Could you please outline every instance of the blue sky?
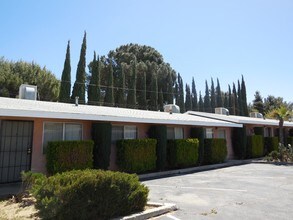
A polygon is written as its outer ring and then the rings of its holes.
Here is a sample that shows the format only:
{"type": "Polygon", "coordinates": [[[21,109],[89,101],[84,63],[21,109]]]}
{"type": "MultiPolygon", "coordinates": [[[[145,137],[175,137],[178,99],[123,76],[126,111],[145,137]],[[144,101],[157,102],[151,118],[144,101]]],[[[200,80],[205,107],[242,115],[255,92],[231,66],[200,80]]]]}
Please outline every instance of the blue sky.
{"type": "Polygon", "coordinates": [[[259,90],[262,96],[272,95],[284,97],[285,101],[293,101],[292,93],[293,71],[293,0],[287,0],[160,0],[111,0],[107,1],[97,0],[42,0],[0,0],[0,25],[1,29],[0,38],[0,55],[9,60],[15,60],[34,61],[50,70],[60,79],[64,63],[67,41],[71,40],[71,54],[72,78],[74,82],[84,30],[87,30],[87,63],[92,59],[94,50],[100,55],[104,55],[123,44],[134,43],[152,46],[162,54],[166,62],[170,63],[173,68],[182,75],[184,83],[191,83],[191,79],[195,76],[196,88],[204,93],[205,79],[210,84],[210,77],[219,78],[222,90],[227,90],[227,86],[244,76],[247,89],[248,102],[252,101],[255,91],[259,90]]]}

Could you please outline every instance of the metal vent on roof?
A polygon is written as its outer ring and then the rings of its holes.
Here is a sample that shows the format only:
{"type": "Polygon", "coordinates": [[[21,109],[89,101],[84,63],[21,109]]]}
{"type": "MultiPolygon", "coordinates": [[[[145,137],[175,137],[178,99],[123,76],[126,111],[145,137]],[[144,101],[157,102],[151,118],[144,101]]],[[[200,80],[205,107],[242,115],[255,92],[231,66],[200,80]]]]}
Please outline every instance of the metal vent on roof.
{"type": "Polygon", "coordinates": [[[264,118],[262,114],[258,112],[251,112],[250,115],[250,117],[255,118],[264,118]]]}
{"type": "Polygon", "coordinates": [[[180,113],[180,107],[174,104],[166,104],[168,105],[164,105],[164,112],[169,112],[170,114],[175,113],[180,113]]]}
{"type": "Polygon", "coordinates": [[[215,114],[226,115],[228,116],[229,114],[229,110],[225,108],[221,107],[217,107],[216,109],[215,107],[215,114]]]}
{"type": "Polygon", "coordinates": [[[37,98],[37,86],[30,85],[24,84],[22,84],[19,88],[19,98],[22,99],[36,100],[37,98]]]}

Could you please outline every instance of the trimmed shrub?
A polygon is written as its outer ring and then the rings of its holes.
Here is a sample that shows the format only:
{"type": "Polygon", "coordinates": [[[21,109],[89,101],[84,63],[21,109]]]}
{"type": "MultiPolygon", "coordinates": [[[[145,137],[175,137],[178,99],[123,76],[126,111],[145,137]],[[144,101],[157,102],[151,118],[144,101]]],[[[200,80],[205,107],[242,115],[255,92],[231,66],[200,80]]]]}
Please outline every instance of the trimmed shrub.
{"type": "Polygon", "coordinates": [[[109,219],[112,217],[127,215],[137,211],[142,211],[147,202],[148,193],[149,191],[147,187],[140,183],[137,175],[117,172],[97,170],[76,170],[74,171],[64,172],[44,179],[35,183],[31,191],[36,199],[36,207],[39,211],[40,217],[44,219],[109,219]]]}
{"type": "Polygon", "coordinates": [[[92,138],[94,142],[93,156],[94,162],[94,168],[107,169],[109,169],[108,168],[110,164],[111,144],[112,126],[110,123],[96,123],[92,124],[92,138]]]}
{"type": "Polygon", "coordinates": [[[166,125],[153,125],[155,126],[151,126],[148,132],[148,136],[157,140],[156,151],[157,158],[156,165],[157,170],[164,170],[164,169],[166,165],[167,139],[167,129],[166,125]]]}
{"type": "Polygon", "coordinates": [[[239,159],[244,159],[246,156],[246,149],[247,141],[246,130],[246,126],[245,128],[244,124],[242,128],[233,128],[232,135],[232,143],[235,156],[239,159]]]}
{"type": "Polygon", "coordinates": [[[46,154],[47,164],[47,170],[50,175],[57,173],[76,169],[87,169],[93,167],[93,141],[88,140],[86,141],[57,141],[49,142],[47,148],[46,154]]]}
{"type": "Polygon", "coordinates": [[[279,142],[278,137],[265,137],[264,140],[264,154],[267,154],[273,151],[277,151],[278,150],[279,142]]]}
{"type": "Polygon", "coordinates": [[[190,137],[193,138],[197,138],[199,141],[199,148],[198,165],[199,165],[203,164],[204,158],[204,131],[203,127],[194,127],[190,129],[190,137]]]}
{"type": "Polygon", "coordinates": [[[225,161],[227,156],[227,151],[226,140],[224,139],[218,138],[215,138],[211,139],[204,139],[204,163],[207,164],[212,164],[221,163],[225,161]]]}
{"type": "Polygon", "coordinates": [[[264,155],[264,144],[263,137],[260,135],[255,135],[251,136],[248,136],[247,139],[247,158],[253,158],[260,157],[264,155]]]}
{"type": "Polygon", "coordinates": [[[121,170],[131,173],[140,173],[156,169],[156,159],[157,161],[156,152],[156,147],[157,141],[154,139],[132,139],[130,140],[121,140],[117,141],[117,164],[121,170]]]}
{"type": "Polygon", "coordinates": [[[168,165],[173,168],[180,168],[192,166],[196,165],[196,164],[198,160],[198,153],[199,143],[198,139],[179,139],[175,140],[168,140],[167,151],[167,157],[168,165]]]}

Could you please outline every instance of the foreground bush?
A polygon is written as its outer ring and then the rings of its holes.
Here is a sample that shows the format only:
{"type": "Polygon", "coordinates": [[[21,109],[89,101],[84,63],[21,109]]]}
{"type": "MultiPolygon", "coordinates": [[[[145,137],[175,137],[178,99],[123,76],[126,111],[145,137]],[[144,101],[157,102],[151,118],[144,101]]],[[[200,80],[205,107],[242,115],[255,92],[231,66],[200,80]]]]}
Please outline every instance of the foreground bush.
{"type": "Polygon", "coordinates": [[[77,169],[88,169],[93,167],[93,145],[94,145],[93,141],[87,140],[89,141],[57,141],[49,142],[47,148],[46,154],[47,166],[47,170],[49,174],[53,174],[66,171],[77,169]]]}
{"type": "Polygon", "coordinates": [[[264,154],[264,141],[263,136],[259,135],[255,135],[251,136],[248,136],[247,139],[247,158],[253,158],[262,157],[264,154]]]}
{"type": "Polygon", "coordinates": [[[168,165],[173,168],[180,168],[192,166],[196,165],[198,160],[198,155],[199,143],[198,139],[178,139],[176,140],[168,140],[167,151],[167,157],[168,165]]]}
{"type": "Polygon", "coordinates": [[[39,211],[40,217],[46,219],[108,219],[112,217],[130,214],[137,211],[142,211],[147,202],[148,192],[148,188],[139,182],[137,175],[117,172],[96,170],[73,170],[75,171],[64,172],[47,178],[43,178],[42,181],[36,181],[31,191],[36,199],[36,207],[39,211]]]}
{"type": "Polygon", "coordinates": [[[212,139],[205,139],[204,142],[204,163],[207,164],[212,164],[221,163],[225,161],[227,156],[227,152],[226,139],[214,138],[212,139]]]}
{"type": "Polygon", "coordinates": [[[293,162],[293,149],[291,145],[285,146],[281,144],[280,143],[278,150],[276,151],[272,151],[266,158],[268,161],[273,162],[293,162]]]}
{"type": "Polygon", "coordinates": [[[117,163],[120,169],[123,171],[131,173],[140,173],[156,169],[156,147],[157,141],[154,139],[131,139],[129,140],[123,140],[117,141],[117,163]]]}

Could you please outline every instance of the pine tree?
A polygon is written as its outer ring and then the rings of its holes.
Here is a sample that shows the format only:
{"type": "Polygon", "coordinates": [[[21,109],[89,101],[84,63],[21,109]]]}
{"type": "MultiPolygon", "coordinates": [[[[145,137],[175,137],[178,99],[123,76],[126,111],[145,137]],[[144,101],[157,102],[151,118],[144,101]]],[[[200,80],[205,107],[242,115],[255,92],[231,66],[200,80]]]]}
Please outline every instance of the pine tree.
{"type": "Polygon", "coordinates": [[[96,52],[94,52],[94,57],[90,67],[89,65],[89,68],[92,75],[88,86],[88,104],[91,105],[99,105],[100,97],[100,65],[99,56],[97,61],[96,56],[96,52]]]}
{"type": "Polygon", "coordinates": [[[71,99],[75,101],[75,97],[79,97],[79,102],[82,104],[86,103],[85,102],[85,83],[86,75],[85,71],[86,63],[86,31],[84,34],[83,42],[81,48],[79,63],[78,63],[76,75],[76,80],[74,84],[71,99]]]}
{"type": "Polygon", "coordinates": [[[107,86],[105,94],[104,103],[105,106],[108,106],[113,107],[114,105],[114,96],[113,79],[113,68],[111,60],[108,67],[109,69],[108,73],[107,78],[108,76],[107,82],[107,86]]]}
{"type": "Polygon", "coordinates": [[[243,111],[243,115],[245,116],[249,116],[247,101],[246,88],[246,87],[243,75],[242,74],[241,89],[242,105],[243,111]]]}
{"type": "Polygon", "coordinates": [[[239,109],[238,100],[236,88],[235,83],[233,83],[232,93],[234,94],[232,94],[233,100],[233,105],[234,103],[233,108],[233,115],[239,115],[239,109]]]}
{"type": "Polygon", "coordinates": [[[253,101],[253,109],[257,110],[260,113],[264,114],[264,104],[262,96],[261,96],[259,91],[256,91],[254,97],[256,98],[253,101]]]}
{"type": "Polygon", "coordinates": [[[136,107],[136,82],[137,78],[136,67],[137,66],[136,62],[136,58],[135,57],[131,64],[131,75],[129,81],[128,87],[127,102],[127,107],[135,109],[136,107]]]}
{"type": "Polygon", "coordinates": [[[210,94],[211,108],[211,112],[213,112],[215,110],[216,106],[216,96],[214,84],[213,78],[211,78],[211,87],[210,94]]]}
{"type": "MultiPolygon", "coordinates": [[[[219,80],[217,77],[216,95],[216,99],[217,107],[223,107],[222,93],[221,90],[219,80]]],[[[227,102],[226,104],[228,104],[227,102]]]]}
{"type": "Polygon", "coordinates": [[[205,81],[206,88],[205,89],[204,104],[204,111],[207,112],[212,112],[211,109],[212,111],[211,106],[211,104],[209,90],[207,81],[205,81]]]}
{"type": "Polygon", "coordinates": [[[159,110],[158,107],[158,88],[157,77],[155,73],[152,74],[151,83],[151,92],[152,92],[150,97],[151,97],[149,101],[149,106],[150,110],[156,111],[159,110]]]}
{"type": "Polygon", "coordinates": [[[185,98],[186,96],[185,101],[185,110],[187,111],[192,110],[192,104],[191,95],[190,86],[187,84],[186,83],[186,88],[185,92],[186,90],[185,96],[186,94],[185,98]]]}
{"type": "Polygon", "coordinates": [[[121,66],[121,71],[118,76],[117,83],[117,87],[118,87],[116,95],[116,103],[118,107],[125,107],[125,67],[126,69],[125,65],[127,64],[122,63],[121,66]]]}
{"type": "Polygon", "coordinates": [[[199,93],[199,103],[198,101],[199,110],[200,112],[204,112],[205,111],[203,99],[200,91],[199,93]]]}
{"type": "Polygon", "coordinates": [[[71,73],[70,54],[70,41],[68,41],[66,53],[66,57],[65,59],[64,66],[61,79],[61,83],[59,97],[59,102],[71,103],[70,102],[71,83],[71,73]]]}
{"type": "Polygon", "coordinates": [[[198,111],[198,106],[197,93],[195,83],[194,78],[192,78],[192,110],[194,111],[198,111]]]}

